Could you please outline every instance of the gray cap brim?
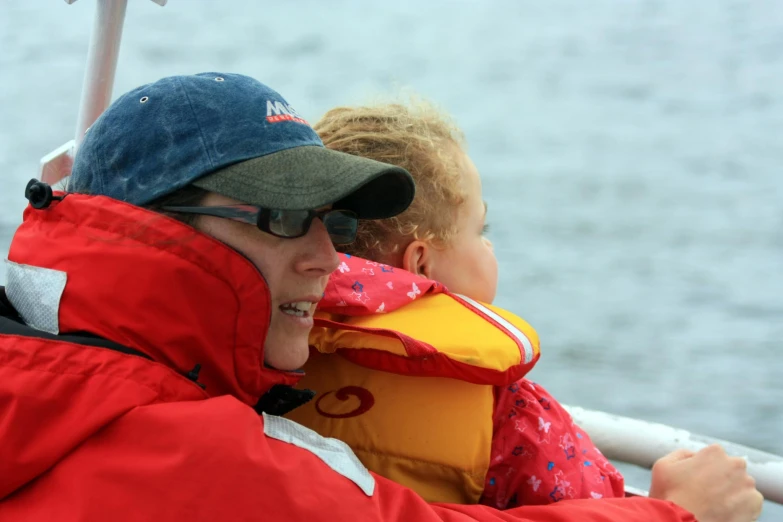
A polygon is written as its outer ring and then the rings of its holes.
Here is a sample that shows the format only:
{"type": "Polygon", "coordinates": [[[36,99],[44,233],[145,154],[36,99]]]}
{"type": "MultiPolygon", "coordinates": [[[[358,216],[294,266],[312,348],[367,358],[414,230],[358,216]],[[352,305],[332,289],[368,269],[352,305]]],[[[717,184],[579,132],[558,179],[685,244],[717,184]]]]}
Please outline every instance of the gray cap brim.
{"type": "Polygon", "coordinates": [[[363,219],[380,219],[392,217],[404,211],[412,202],[415,192],[415,185],[411,176],[406,170],[395,166],[317,146],[301,146],[236,163],[195,180],[193,185],[246,203],[272,209],[291,210],[317,209],[328,205],[356,212],[363,219]]]}

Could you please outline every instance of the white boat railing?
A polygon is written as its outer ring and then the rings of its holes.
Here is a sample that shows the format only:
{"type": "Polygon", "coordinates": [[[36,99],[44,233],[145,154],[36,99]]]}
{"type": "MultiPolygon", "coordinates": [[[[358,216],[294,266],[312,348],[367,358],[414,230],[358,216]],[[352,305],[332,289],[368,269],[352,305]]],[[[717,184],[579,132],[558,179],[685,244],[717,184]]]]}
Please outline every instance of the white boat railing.
{"type": "MultiPolygon", "coordinates": [[[[110,104],[118,60],[122,32],[128,0],[96,0],[96,11],[91,35],[75,134],[74,138],[43,157],[40,162],[39,176],[41,180],[53,185],[57,183],[57,188],[65,188],[65,181],[70,174],[76,152],[87,130],[110,104]]],[[[168,0],[151,0],[159,5],[164,6],[168,0]]],[[[78,0],[64,0],[68,4],[73,4],[78,0]]]]}
{"type": "Polygon", "coordinates": [[[748,473],[755,479],[757,488],[767,500],[783,505],[783,457],[727,441],[696,434],[666,425],[572,406],[565,406],[576,423],[587,432],[594,443],[607,458],[650,469],[658,459],[680,448],[696,451],[715,443],[720,444],[728,454],[745,458],[748,464],[748,473]]]}

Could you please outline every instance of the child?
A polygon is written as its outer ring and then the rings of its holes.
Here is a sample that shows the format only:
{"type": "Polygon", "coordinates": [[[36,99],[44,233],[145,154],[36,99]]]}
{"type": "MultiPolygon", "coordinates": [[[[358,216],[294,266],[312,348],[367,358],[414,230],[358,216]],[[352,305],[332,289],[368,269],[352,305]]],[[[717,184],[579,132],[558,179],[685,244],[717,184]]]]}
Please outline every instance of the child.
{"type": "Polygon", "coordinates": [[[340,108],[331,110],[314,126],[328,148],[401,166],[413,174],[418,189],[413,203],[405,213],[387,220],[361,222],[359,233],[327,287],[310,341],[314,348],[302,385],[320,392],[314,401],[288,415],[322,434],[346,441],[368,468],[414,489],[427,500],[485,504],[504,509],[520,505],[543,504],[567,499],[623,496],[624,480],[565,411],[544,389],[523,377],[538,360],[538,340],[534,329],[513,314],[489,305],[495,297],[498,275],[491,243],[486,238],[486,211],[478,171],[464,151],[460,129],[431,106],[423,103],[408,106],[393,104],[374,107],[340,108]]]}

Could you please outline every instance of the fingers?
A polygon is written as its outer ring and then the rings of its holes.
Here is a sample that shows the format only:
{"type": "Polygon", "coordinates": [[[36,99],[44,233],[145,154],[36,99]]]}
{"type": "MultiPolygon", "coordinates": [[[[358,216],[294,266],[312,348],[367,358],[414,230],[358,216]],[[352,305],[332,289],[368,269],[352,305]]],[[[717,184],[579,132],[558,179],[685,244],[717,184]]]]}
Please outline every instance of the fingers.
{"type": "Polygon", "coordinates": [[[661,458],[660,460],[668,462],[675,462],[687,459],[692,457],[696,454],[692,451],[687,449],[682,448],[676,450],[661,458]]]}
{"type": "Polygon", "coordinates": [[[725,472],[731,472],[746,468],[747,464],[741,457],[730,457],[725,450],[720,444],[715,443],[705,447],[698,451],[694,456],[696,460],[704,465],[712,467],[717,466],[725,472]]]}
{"type": "Polygon", "coordinates": [[[740,495],[738,499],[742,508],[742,512],[751,515],[751,520],[758,519],[763,508],[764,497],[756,488],[756,480],[747,473],[748,463],[745,458],[728,456],[723,447],[717,444],[713,444],[704,448],[698,452],[697,458],[701,456],[706,461],[711,463],[710,467],[714,477],[725,476],[726,484],[730,486],[733,492],[740,495]],[[722,474],[718,469],[723,469],[722,474]]]}
{"type": "Polygon", "coordinates": [[[703,448],[697,452],[683,448],[678,449],[660,458],[659,461],[662,461],[671,463],[681,461],[698,455],[702,455],[705,457],[715,458],[721,456],[725,456],[726,452],[720,444],[715,443],[703,448]]]}
{"type": "Polygon", "coordinates": [[[697,519],[707,521],[752,520],[760,515],[763,505],[763,498],[756,488],[755,480],[747,473],[748,462],[743,458],[729,456],[721,445],[713,444],[695,452],[684,449],[677,450],[659,459],[653,467],[650,496],[672,501],[695,514],[697,519]]]}
{"type": "Polygon", "coordinates": [[[755,516],[755,519],[759,519],[763,509],[763,505],[764,499],[763,495],[758,491],[756,490],[755,492],[756,500],[755,500],[757,508],[755,516]]]}
{"type": "Polygon", "coordinates": [[[730,464],[736,469],[743,471],[747,471],[747,462],[745,458],[741,457],[729,457],[730,464]]]}
{"type": "Polygon", "coordinates": [[[761,515],[763,508],[763,503],[764,499],[762,494],[757,491],[753,491],[749,503],[748,513],[752,513],[750,520],[754,521],[759,519],[761,515]]]}
{"type": "Polygon", "coordinates": [[[713,443],[701,449],[697,454],[705,455],[710,457],[714,457],[725,456],[727,455],[724,449],[721,445],[717,443],[713,443]]]}

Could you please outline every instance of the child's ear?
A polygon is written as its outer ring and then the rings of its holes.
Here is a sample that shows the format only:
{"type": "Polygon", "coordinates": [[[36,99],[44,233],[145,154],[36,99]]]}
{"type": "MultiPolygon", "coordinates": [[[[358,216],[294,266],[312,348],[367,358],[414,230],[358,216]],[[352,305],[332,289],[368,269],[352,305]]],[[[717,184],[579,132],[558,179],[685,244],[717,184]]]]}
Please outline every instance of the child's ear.
{"type": "Polygon", "coordinates": [[[402,260],[402,268],[417,275],[430,279],[433,268],[433,256],[432,247],[424,241],[418,240],[414,240],[404,249],[402,260]]]}

